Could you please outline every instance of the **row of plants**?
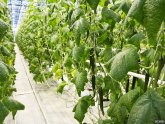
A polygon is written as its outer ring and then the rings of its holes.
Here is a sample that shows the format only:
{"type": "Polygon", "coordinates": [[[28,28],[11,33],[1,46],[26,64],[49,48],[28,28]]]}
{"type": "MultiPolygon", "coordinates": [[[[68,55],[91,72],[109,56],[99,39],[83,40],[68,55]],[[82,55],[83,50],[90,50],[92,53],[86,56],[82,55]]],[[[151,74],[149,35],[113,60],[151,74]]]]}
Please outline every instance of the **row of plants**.
{"type": "Polygon", "coordinates": [[[100,124],[154,124],[156,120],[165,120],[164,108],[165,102],[165,87],[163,83],[157,83],[165,80],[165,71],[164,67],[165,63],[165,26],[164,22],[165,18],[165,1],[163,0],[92,0],[48,0],[46,5],[43,6],[39,6],[35,3],[30,4],[25,16],[18,30],[16,40],[19,47],[28,61],[30,70],[34,75],[34,79],[38,82],[46,82],[50,77],[61,82],[56,90],[62,94],[66,86],[73,83],[76,88],[79,99],[73,109],[75,119],[80,123],[85,123],[83,120],[90,107],[95,106],[99,106],[99,117],[96,122],[100,124]],[[136,77],[126,75],[130,71],[138,74],[145,75],[145,79],[143,80],[136,77]],[[109,105],[108,110],[104,108],[104,101],[109,101],[109,105]],[[88,95],[80,95],[86,90],[93,91],[88,95]]]}
{"type": "Polygon", "coordinates": [[[14,41],[11,25],[10,15],[5,1],[1,0],[0,3],[0,124],[3,124],[4,121],[10,112],[12,112],[13,118],[14,118],[17,112],[17,110],[22,110],[24,109],[24,105],[15,100],[11,97],[13,92],[17,91],[16,90],[14,87],[14,83],[16,75],[17,72],[15,71],[14,66],[15,57],[14,46],[14,41]]]}

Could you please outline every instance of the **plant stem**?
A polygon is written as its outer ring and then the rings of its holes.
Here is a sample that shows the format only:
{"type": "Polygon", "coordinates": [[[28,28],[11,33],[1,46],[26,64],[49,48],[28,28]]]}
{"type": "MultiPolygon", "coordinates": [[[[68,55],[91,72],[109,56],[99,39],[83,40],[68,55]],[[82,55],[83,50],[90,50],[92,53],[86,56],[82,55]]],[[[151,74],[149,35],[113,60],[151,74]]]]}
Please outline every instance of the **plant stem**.
{"type": "Polygon", "coordinates": [[[144,89],[144,93],[147,89],[149,81],[149,78],[150,76],[148,72],[145,74],[145,80],[144,89]]]}
{"type": "Polygon", "coordinates": [[[129,77],[128,77],[126,85],[126,94],[129,90],[129,86],[130,82],[129,81],[129,77]]]}
{"type": "Polygon", "coordinates": [[[164,62],[163,58],[161,56],[161,58],[158,62],[158,67],[156,75],[154,82],[154,88],[157,88],[158,86],[157,82],[158,82],[160,75],[165,63],[164,62]]]}
{"type": "Polygon", "coordinates": [[[133,77],[132,84],[132,89],[136,88],[135,87],[135,86],[137,79],[136,77],[133,77]]]}

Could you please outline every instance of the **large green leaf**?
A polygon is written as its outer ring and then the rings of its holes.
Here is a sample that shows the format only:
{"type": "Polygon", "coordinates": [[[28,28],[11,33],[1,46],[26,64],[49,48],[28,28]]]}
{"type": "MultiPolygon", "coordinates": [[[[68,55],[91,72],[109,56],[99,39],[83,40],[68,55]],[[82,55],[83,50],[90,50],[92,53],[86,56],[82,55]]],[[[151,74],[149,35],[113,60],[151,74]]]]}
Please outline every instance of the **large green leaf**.
{"type": "Polygon", "coordinates": [[[135,0],[132,5],[128,13],[127,17],[132,17],[136,19],[136,20],[142,24],[143,24],[146,29],[149,41],[150,44],[155,46],[157,43],[157,34],[163,21],[164,21],[165,13],[164,14],[165,8],[165,1],[163,0],[135,0]]]}
{"type": "Polygon", "coordinates": [[[85,53],[85,47],[83,46],[77,47],[79,46],[75,46],[73,49],[73,59],[78,62],[82,60],[85,53]]]}
{"type": "Polygon", "coordinates": [[[127,17],[131,17],[135,18],[138,22],[142,23],[143,21],[143,7],[146,0],[134,0],[134,2],[133,2],[131,7],[127,15],[127,17]]]}
{"type": "Polygon", "coordinates": [[[75,22],[75,28],[77,33],[83,34],[87,31],[89,30],[90,26],[89,22],[84,18],[81,18],[75,22]]]}
{"type": "Polygon", "coordinates": [[[87,75],[87,70],[86,72],[85,70],[81,72],[76,74],[76,79],[75,83],[77,91],[79,96],[81,96],[81,91],[84,91],[84,87],[87,82],[88,82],[87,75]]]}
{"type": "Polygon", "coordinates": [[[71,18],[72,22],[73,22],[79,19],[80,17],[83,13],[83,9],[80,7],[79,7],[74,10],[72,16],[71,14],[71,18]]]}
{"type": "Polygon", "coordinates": [[[102,18],[105,20],[112,20],[118,22],[120,22],[121,18],[118,14],[113,11],[113,10],[107,8],[109,7],[105,6],[102,10],[102,18]]]}
{"type": "Polygon", "coordinates": [[[132,44],[139,48],[140,48],[140,41],[142,41],[145,37],[143,33],[138,33],[134,35],[128,40],[129,45],[130,44],[132,44]]]}
{"type": "Polygon", "coordinates": [[[133,105],[136,101],[137,99],[140,95],[140,91],[139,89],[136,89],[132,90],[127,93],[120,98],[118,102],[114,105],[112,105],[114,104],[110,105],[108,112],[108,115],[112,117],[116,117],[120,123],[124,123],[127,119],[129,112],[130,112],[133,105]]]}
{"type": "Polygon", "coordinates": [[[74,118],[80,122],[80,124],[83,120],[85,116],[85,114],[87,111],[88,105],[86,101],[79,101],[77,105],[76,106],[75,110],[75,114],[74,118]]]}
{"type": "Polygon", "coordinates": [[[3,122],[6,117],[9,113],[8,109],[4,106],[2,102],[0,100],[0,124],[3,124],[3,122]]]}
{"type": "Polygon", "coordinates": [[[136,70],[140,67],[139,66],[138,62],[139,58],[138,54],[137,49],[134,45],[128,45],[124,47],[121,52],[120,52],[114,57],[111,67],[110,73],[111,77],[117,81],[120,81],[127,75],[128,71],[136,70]]]}
{"type": "Polygon", "coordinates": [[[112,49],[111,47],[106,47],[101,53],[100,58],[104,61],[102,62],[106,62],[109,61],[112,57],[113,56],[112,49]]]}
{"type": "Polygon", "coordinates": [[[100,1],[101,0],[87,0],[88,3],[93,10],[96,11],[98,5],[100,1]]]}
{"type": "Polygon", "coordinates": [[[128,110],[130,112],[132,107],[134,103],[140,95],[141,94],[140,89],[136,89],[132,90],[125,94],[119,99],[118,104],[120,106],[125,106],[128,110]]]}
{"type": "Polygon", "coordinates": [[[7,5],[8,0],[3,0],[7,5]]]}
{"type": "Polygon", "coordinates": [[[135,104],[134,104],[130,113],[130,115],[128,119],[128,124],[154,124],[156,120],[165,120],[165,113],[164,115],[165,109],[165,99],[163,98],[153,90],[148,90],[145,94],[138,98],[138,99],[135,104]]]}
{"type": "Polygon", "coordinates": [[[4,98],[2,101],[3,103],[9,111],[11,111],[13,115],[13,119],[14,118],[17,111],[20,110],[24,110],[25,108],[25,106],[21,103],[11,98],[4,98]]]}
{"type": "Polygon", "coordinates": [[[4,36],[5,34],[8,29],[8,25],[2,20],[0,18],[0,41],[4,36]]]}
{"type": "Polygon", "coordinates": [[[157,38],[157,34],[164,19],[165,15],[165,0],[146,0],[146,2],[143,9],[144,11],[144,13],[143,18],[144,16],[143,24],[146,29],[149,41],[150,44],[152,45],[156,45],[157,41],[156,42],[157,38]]]}
{"type": "Polygon", "coordinates": [[[1,61],[0,62],[0,83],[3,82],[5,82],[9,80],[9,71],[5,63],[1,61]]]}
{"type": "Polygon", "coordinates": [[[73,110],[74,113],[75,111],[74,117],[75,119],[81,123],[82,123],[83,120],[85,116],[85,114],[87,111],[89,107],[89,106],[93,106],[94,105],[94,101],[92,97],[93,96],[88,95],[90,96],[85,96],[80,99],[79,100],[77,104],[75,106],[73,110]]]}
{"type": "Polygon", "coordinates": [[[9,49],[4,46],[1,46],[0,49],[0,53],[4,56],[10,56],[11,54],[9,50],[7,50],[9,49]]]}

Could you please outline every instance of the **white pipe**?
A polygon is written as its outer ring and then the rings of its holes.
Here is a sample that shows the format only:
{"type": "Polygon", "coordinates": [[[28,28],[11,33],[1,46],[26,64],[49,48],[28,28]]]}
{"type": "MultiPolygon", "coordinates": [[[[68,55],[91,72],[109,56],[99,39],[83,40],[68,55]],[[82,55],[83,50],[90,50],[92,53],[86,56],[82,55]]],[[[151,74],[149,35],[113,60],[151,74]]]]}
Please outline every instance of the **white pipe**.
{"type": "MultiPolygon", "coordinates": [[[[145,80],[145,75],[139,74],[132,72],[128,72],[128,75],[139,78],[140,79],[145,80]]],[[[165,84],[165,81],[159,80],[158,79],[158,84],[165,84]]],[[[149,83],[152,79],[153,80],[155,79],[150,77],[149,79],[149,83]]]]}

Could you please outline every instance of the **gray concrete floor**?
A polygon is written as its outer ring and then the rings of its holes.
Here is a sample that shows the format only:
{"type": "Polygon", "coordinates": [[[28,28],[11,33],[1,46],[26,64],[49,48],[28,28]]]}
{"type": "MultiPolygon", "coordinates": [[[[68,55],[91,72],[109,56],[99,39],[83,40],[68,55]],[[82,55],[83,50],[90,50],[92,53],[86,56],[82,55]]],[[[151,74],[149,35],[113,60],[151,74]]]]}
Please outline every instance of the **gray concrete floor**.
{"type": "Polygon", "coordinates": [[[78,123],[74,118],[74,113],[72,113],[72,110],[74,103],[70,102],[71,103],[67,102],[71,99],[67,96],[64,96],[65,98],[61,97],[60,95],[55,92],[55,88],[53,87],[49,87],[45,84],[38,84],[32,79],[33,75],[29,72],[28,68],[28,64],[22,55],[17,46],[15,47],[16,53],[15,67],[18,73],[16,78],[15,85],[16,89],[17,87],[17,92],[14,93],[13,96],[15,99],[19,101],[25,105],[25,110],[21,111],[18,111],[17,115],[16,116],[14,121],[11,116],[10,114],[5,120],[5,124],[78,124],[78,123]],[[70,105],[67,104],[69,103],[70,105]]]}

